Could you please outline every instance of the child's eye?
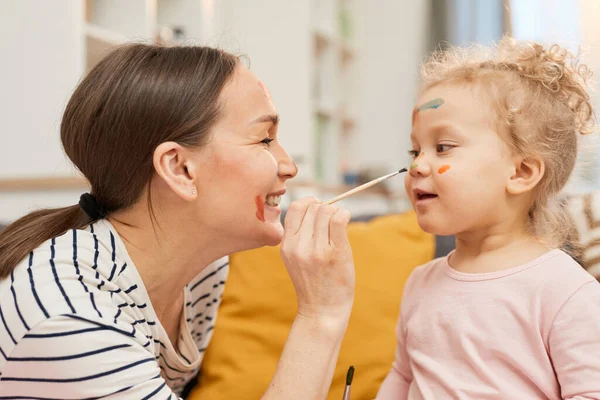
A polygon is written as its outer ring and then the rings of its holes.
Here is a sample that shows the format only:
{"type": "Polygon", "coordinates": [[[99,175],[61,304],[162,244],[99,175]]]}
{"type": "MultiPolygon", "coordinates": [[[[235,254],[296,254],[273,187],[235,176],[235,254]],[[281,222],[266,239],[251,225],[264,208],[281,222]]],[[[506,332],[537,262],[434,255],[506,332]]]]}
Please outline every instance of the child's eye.
{"type": "Polygon", "coordinates": [[[455,147],[454,145],[444,144],[438,144],[437,147],[437,152],[442,153],[446,152],[450,150],[455,147]]]}
{"type": "Polygon", "coordinates": [[[266,145],[268,147],[270,147],[270,143],[275,139],[268,138],[263,139],[260,143],[262,143],[266,145]]]}
{"type": "Polygon", "coordinates": [[[414,159],[418,156],[420,152],[417,150],[411,150],[408,152],[410,156],[414,159]]]}

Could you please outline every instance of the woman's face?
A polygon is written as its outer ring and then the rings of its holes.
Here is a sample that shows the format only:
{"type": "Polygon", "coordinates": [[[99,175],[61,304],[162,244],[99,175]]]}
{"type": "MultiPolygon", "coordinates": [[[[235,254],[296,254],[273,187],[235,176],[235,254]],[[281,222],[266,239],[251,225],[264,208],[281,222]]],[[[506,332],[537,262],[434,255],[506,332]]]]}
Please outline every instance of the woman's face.
{"type": "Polygon", "coordinates": [[[285,193],[287,180],[295,176],[297,172],[296,166],[278,141],[278,115],[268,90],[264,84],[246,68],[240,65],[220,96],[222,106],[221,117],[211,131],[211,139],[198,152],[198,199],[198,212],[203,226],[221,233],[236,242],[242,242],[241,246],[248,248],[279,244],[284,233],[280,217],[279,198],[285,193]]]}

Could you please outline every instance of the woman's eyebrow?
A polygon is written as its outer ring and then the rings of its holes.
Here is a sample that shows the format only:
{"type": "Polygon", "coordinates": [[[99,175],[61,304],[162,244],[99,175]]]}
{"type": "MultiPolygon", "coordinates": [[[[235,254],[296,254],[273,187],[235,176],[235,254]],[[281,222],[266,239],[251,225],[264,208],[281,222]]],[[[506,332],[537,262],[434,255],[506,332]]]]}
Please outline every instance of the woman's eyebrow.
{"type": "Polygon", "coordinates": [[[256,119],[251,122],[251,125],[269,122],[273,124],[274,125],[278,125],[280,119],[279,115],[275,114],[271,114],[273,115],[265,115],[260,117],[256,119]]]}

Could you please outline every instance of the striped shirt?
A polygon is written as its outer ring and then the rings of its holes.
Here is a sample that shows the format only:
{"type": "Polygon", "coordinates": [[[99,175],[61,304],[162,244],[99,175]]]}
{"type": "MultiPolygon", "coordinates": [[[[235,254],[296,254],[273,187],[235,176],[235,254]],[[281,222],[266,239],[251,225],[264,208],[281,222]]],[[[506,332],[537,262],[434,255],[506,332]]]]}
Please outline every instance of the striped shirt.
{"type": "Polygon", "coordinates": [[[185,303],[180,324],[180,336],[175,350],[153,308],[143,282],[113,226],[106,220],[101,220],[82,230],[72,230],[41,245],[16,267],[9,277],[0,281],[0,399],[80,399],[115,398],[124,399],[176,399],[185,386],[198,372],[204,351],[211,338],[216,315],[228,270],[228,261],[226,257],[209,265],[184,289],[185,303]]]}

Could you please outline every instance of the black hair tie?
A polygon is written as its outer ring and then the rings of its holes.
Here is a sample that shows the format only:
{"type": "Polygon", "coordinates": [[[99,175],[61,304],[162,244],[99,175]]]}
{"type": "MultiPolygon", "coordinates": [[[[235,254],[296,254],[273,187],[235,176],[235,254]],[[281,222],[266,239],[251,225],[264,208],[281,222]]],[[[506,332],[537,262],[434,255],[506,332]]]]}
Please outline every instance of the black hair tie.
{"type": "Polygon", "coordinates": [[[95,197],[89,193],[85,193],[80,196],[79,205],[84,212],[93,220],[98,220],[104,218],[107,214],[103,207],[99,204],[95,197]]]}

